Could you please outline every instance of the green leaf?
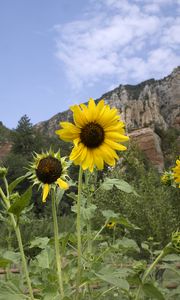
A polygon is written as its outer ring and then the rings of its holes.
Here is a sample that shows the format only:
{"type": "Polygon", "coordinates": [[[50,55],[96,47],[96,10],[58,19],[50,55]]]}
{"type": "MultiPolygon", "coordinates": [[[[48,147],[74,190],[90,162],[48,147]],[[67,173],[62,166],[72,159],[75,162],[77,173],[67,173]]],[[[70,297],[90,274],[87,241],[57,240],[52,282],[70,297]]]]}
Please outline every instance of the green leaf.
{"type": "Polygon", "coordinates": [[[97,208],[97,206],[93,204],[92,204],[87,208],[81,208],[81,210],[82,216],[84,220],[88,220],[88,221],[94,217],[94,214],[97,208]]]}
{"type": "Polygon", "coordinates": [[[129,285],[127,281],[127,280],[124,279],[119,276],[117,275],[119,274],[108,273],[110,274],[99,274],[95,273],[96,276],[102,280],[107,282],[115,286],[127,291],[129,290],[129,285]]]}
{"type": "Polygon", "coordinates": [[[163,295],[157,287],[156,287],[151,283],[145,283],[144,285],[143,283],[142,289],[145,295],[147,295],[147,296],[152,298],[153,299],[165,300],[164,296],[163,295]]]}
{"type": "Polygon", "coordinates": [[[102,213],[103,216],[105,217],[107,221],[112,218],[112,219],[116,219],[119,218],[119,214],[118,214],[111,210],[103,210],[102,213]]]}
{"type": "Polygon", "coordinates": [[[18,197],[15,201],[10,207],[8,210],[9,212],[15,214],[13,215],[19,216],[22,210],[27,206],[28,206],[29,203],[32,196],[32,187],[29,187],[22,196],[18,197]]]}
{"type": "Polygon", "coordinates": [[[12,251],[8,250],[10,251],[6,251],[3,255],[4,258],[11,261],[12,262],[16,264],[17,264],[21,261],[21,257],[20,253],[12,251]]]}
{"type": "Polygon", "coordinates": [[[139,196],[134,189],[130,184],[123,180],[118,179],[114,178],[105,178],[105,179],[102,185],[100,186],[105,190],[111,190],[113,187],[114,186],[120,190],[127,193],[134,193],[134,195],[139,196]]]}
{"type": "Polygon", "coordinates": [[[11,265],[12,261],[3,257],[0,257],[0,267],[2,268],[6,268],[10,263],[11,265]]]}
{"type": "Polygon", "coordinates": [[[140,230],[140,228],[131,223],[128,219],[122,216],[120,216],[117,221],[118,224],[122,225],[127,228],[130,229],[136,229],[140,230]]]}
{"type": "Polygon", "coordinates": [[[134,240],[126,238],[127,237],[124,237],[120,240],[121,239],[117,240],[116,239],[116,244],[113,245],[112,248],[118,249],[120,248],[127,251],[133,251],[131,250],[138,252],[140,252],[139,248],[137,244],[134,240]]]}
{"type": "Polygon", "coordinates": [[[9,193],[13,193],[12,192],[17,185],[27,177],[26,175],[19,177],[9,184],[8,190],[9,188],[9,193]]]}
{"type": "Polygon", "coordinates": [[[36,256],[36,260],[37,264],[38,267],[44,269],[49,269],[52,264],[54,257],[54,250],[52,248],[48,247],[47,248],[41,251],[41,253],[36,256]]]}
{"type": "Polygon", "coordinates": [[[29,248],[37,247],[41,249],[45,249],[50,240],[48,237],[36,237],[35,239],[30,242],[30,244],[29,248]]]}
{"type": "Polygon", "coordinates": [[[19,289],[17,285],[13,284],[13,281],[9,282],[1,280],[0,283],[0,300],[28,300],[29,298],[29,297],[24,295],[22,291],[19,289]]]}
{"type": "Polygon", "coordinates": [[[180,256],[176,254],[171,254],[167,255],[161,259],[164,261],[169,261],[173,262],[176,261],[180,261],[180,256]]]}

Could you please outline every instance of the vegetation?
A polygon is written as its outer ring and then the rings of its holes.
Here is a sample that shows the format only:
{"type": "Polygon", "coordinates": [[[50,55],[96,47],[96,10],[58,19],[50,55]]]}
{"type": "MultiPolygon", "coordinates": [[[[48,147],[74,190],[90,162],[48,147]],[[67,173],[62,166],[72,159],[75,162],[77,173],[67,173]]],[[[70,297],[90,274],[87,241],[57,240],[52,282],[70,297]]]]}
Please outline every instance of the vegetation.
{"type": "MultiPolygon", "coordinates": [[[[169,185],[163,185],[158,172],[154,169],[140,150],[132,143],[115,168],[106,167],[103,171],[91,174],[87,171],[80,175],[78,183],[78,167],[72,165],[69,170],[71,179],[69,191],[61,193],[56,189],[47,200],[47,204],[42,204],[40,191],[33,187],[25,176],[27,167],[32,158],[33,151],[39,152],[49,150],[50,146],[56,151],[60,148],[62,155],[69,154],[70,148],[65,143],[54,138],[49,138],[35,131],[28,117],[24,115],[11,135],[13,143],[12,151],[3,163],[6,168],[0,168],[0,223],[1,229],[0,250],[0,269],[4,271],[0,283],[0,300],[25,300],[29,299],[54,300],[82,300],[104,299],[108,300],[119,299],[126,300],[155,299],[176,300],[179,296],[179,273],[180,234],[178,230],[180,221],[179,189],[169,185]],[[78,251],[77,249],[78,237],[76,225],[76,218],[78,214],[78,200],[81,194],[80,213],[82,252],[81,260],[77,262],[78,251]],[[63,282],[59,273],[54,271],[58,266],[57,261],[62,262],[63,282]],[[16,267],[21,273],[13,275],[10,271],[11,267],[16,267]],[[59,227],[55,226],[56,214],[59,227]],[[61,256],[57,258],[57,247],[61,256]],[[19,246],[23,243],[23,249],[19,246]]],[[[171,129],[165,133],[161,132],[163,142],[162,146],[167,160],[167,167],[172,167],[177,156],[177,136],[175,130],[171,129]]]]}

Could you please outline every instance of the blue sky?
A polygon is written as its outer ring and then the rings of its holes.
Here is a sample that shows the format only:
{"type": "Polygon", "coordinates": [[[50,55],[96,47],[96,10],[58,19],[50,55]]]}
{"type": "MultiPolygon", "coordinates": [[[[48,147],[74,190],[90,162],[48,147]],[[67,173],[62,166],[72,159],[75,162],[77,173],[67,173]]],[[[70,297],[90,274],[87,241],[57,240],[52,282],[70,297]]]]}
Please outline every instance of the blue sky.
{"type": "Polygon", "coordinates": [[[22,115],[27,114],[30,118],[33,124],[49,119],[57,113],[67,109],[70,105],[87,101],[90,97],[97,98],[120,84],[135,84],[150,78],[160,79],[169,74],[180,62],[179,54],[180,50],[180,0],[71,0],[0,0],[0,121],[9,128],[15,128],[22,115]]]}

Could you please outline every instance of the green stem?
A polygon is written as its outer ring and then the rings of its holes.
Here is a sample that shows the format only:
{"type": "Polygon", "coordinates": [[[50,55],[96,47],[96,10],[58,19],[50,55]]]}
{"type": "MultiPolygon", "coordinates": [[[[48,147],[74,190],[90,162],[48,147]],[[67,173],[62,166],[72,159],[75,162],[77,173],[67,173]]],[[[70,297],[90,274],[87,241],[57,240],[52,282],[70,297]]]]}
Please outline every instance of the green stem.
{"type": "Polygon", "coordinates": [[[18,225],[16,225],[15,226],[14,220],[14,216],[12,214],[11,218],[12,216],[12,222],[14,223],[13,227],[14,225],[14,229],[15,227],[16,226],[15,233],[16,231],[16,236],[17,238],[20,251],[22,260],[23,267],[26,278],[27,283],[29,291],[30,297],[33,300],[34,300],[33,292],[31,284],[31,280],[30,279],[28,270],[25,256],[22,242],[21,233],[18,225]]]}
{"type": "Polygon", "coordinates": [[[147,277],[154,268],[158,263],[164,255],[164,248],[159,255],[149,267],[145,272],[142,278],[142,280],[141,284],[138,289],[135,300],[138,300],[139,298],[139,296],[141,292],[142,287],[147,277]]]}
{"type": "MultiPolygon", "coordinates": [[[[92,247],[91,232],[91,221],[90,219],[87,223],[87,240],[88,246],[87,244],[88,253],[89,255],[92,251],[92,247]]],[[[87,170],[85,173],[85,183],[87,190],[88,188],[87,199],[87,208],[89,208],[91,204],[91,199],[88,185],[89,183],[89,175],[87,170]]]]}
{"type": "Polygon", "coordinates": [[[61,256],[60,254],[59,239],[58,227],[57,216],[56,206],[55,197],[55,193],[56,192],[52,191],[52,213],[53,217],[54,231],[54,236],[55,248],[56,260],[57,272],[58,278],[59,290],[62,297],[63,299],[64,295],[64,292],[62,276],[61,256]]]}
{"type": "Polygon", "coordinates": [[[105,227],[106,227],[107,223],[105,224],[104,224],[94,237],[92,241],[95,241],[97,237],[98,237],[105,227]]]}
{"type": "Polygon", "coordinates": [[[113,246],[115,243],[115,236],[116,224],[113,228],[113,246]]]}
{"type": "Polygon", "coordinates": [[[77,243],[77,247],[78,265],[77,274],[76,291],[76,298],[79,299],[79,288],[80,284],[81,270],[81,261],[82,253],[81,236],[81,201],[82,183],[82,179],[83,171],[81,165],[79,169],[78,187],[77,207],[77,243]]]}
{"type": "MultiPolygon", "coordinates": [[[[17,223],[13,214],[11,213],[9,213],[13,227],[15,231],[17,239],[20,252],[21,256],[22,263],[26,280],[28,287],[29,292],[31,300],[34,300],[33,292],[31,284],[31,281],[29,275],[28,269],[24,252],[23,246],[20,229],[18,224],[17,223]]],[[[7,199],[1,188],[0,189],[0,193],[4,202],[6,205],[7,210],[9,209],[10,205],[8,198],[7,199]]],[[[7,183],[6,181],[5,184],[7,183]]]]}

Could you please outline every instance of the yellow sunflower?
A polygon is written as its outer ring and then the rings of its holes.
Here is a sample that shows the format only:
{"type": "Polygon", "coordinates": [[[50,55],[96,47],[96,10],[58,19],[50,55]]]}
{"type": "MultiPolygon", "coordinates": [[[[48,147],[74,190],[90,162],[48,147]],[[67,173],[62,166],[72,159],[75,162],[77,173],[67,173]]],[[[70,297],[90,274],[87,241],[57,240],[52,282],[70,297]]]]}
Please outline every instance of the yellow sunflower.
{"type": "Polygon", "coordinates": [[[51,188],[52,187],[57,185],[62,189],[68,189],[69,186],[66,180],[68,176],[67,173],[68,164],[65,159],[67,158],[63,157],[61,158],[59,150],[56,154],[51,150],[45,153],[43,152],[40,154],[35,153],[34,158],[34,162],[30,164],[30,171],[28,175],[29,175],[30,180],[32,180],[34,184],[38,184],[40,189],[41,187],[43,191],[42,194],[42,201],[45,202],[51,188]]]}
{"type": "Polygon", "coordinates": [[[109,221],[106,225],[107,228],[112,229],[116,226],[116,222],[114,221],[109,221]]]}
{"type": "Polygon", "coordinates": [[[180,159],[176,160],[176,165],[173,169],[172,167],[173,172],[174,180],[178,185],[179,183],[179,189],[180,187],[180,159]]]}
{"type": "Polygon", "coordinates": [[[74,124],[67,122],[60,122],[61,129],[55,131],[56,133],[62,140],[75,143],[73,149],[70,155],[70,159],[77,165],[81,165],[83,170],[89,169],[92,173],[95,165],[100,170],[104,169],[104,162],[111,166],[115,166],[116,159],[118,159],[118,156],[115,150],[123,151],[127,149],[125,145],[120,144],[129,140],[129,137],[125,135],[124,124],[121,120],[116,108],[112,108],[104,103],[103,99],[96,105],[93,99],[90,99],[87,107],[85,104],[75,105],[71,107],[73,114],[74,124]]]}

